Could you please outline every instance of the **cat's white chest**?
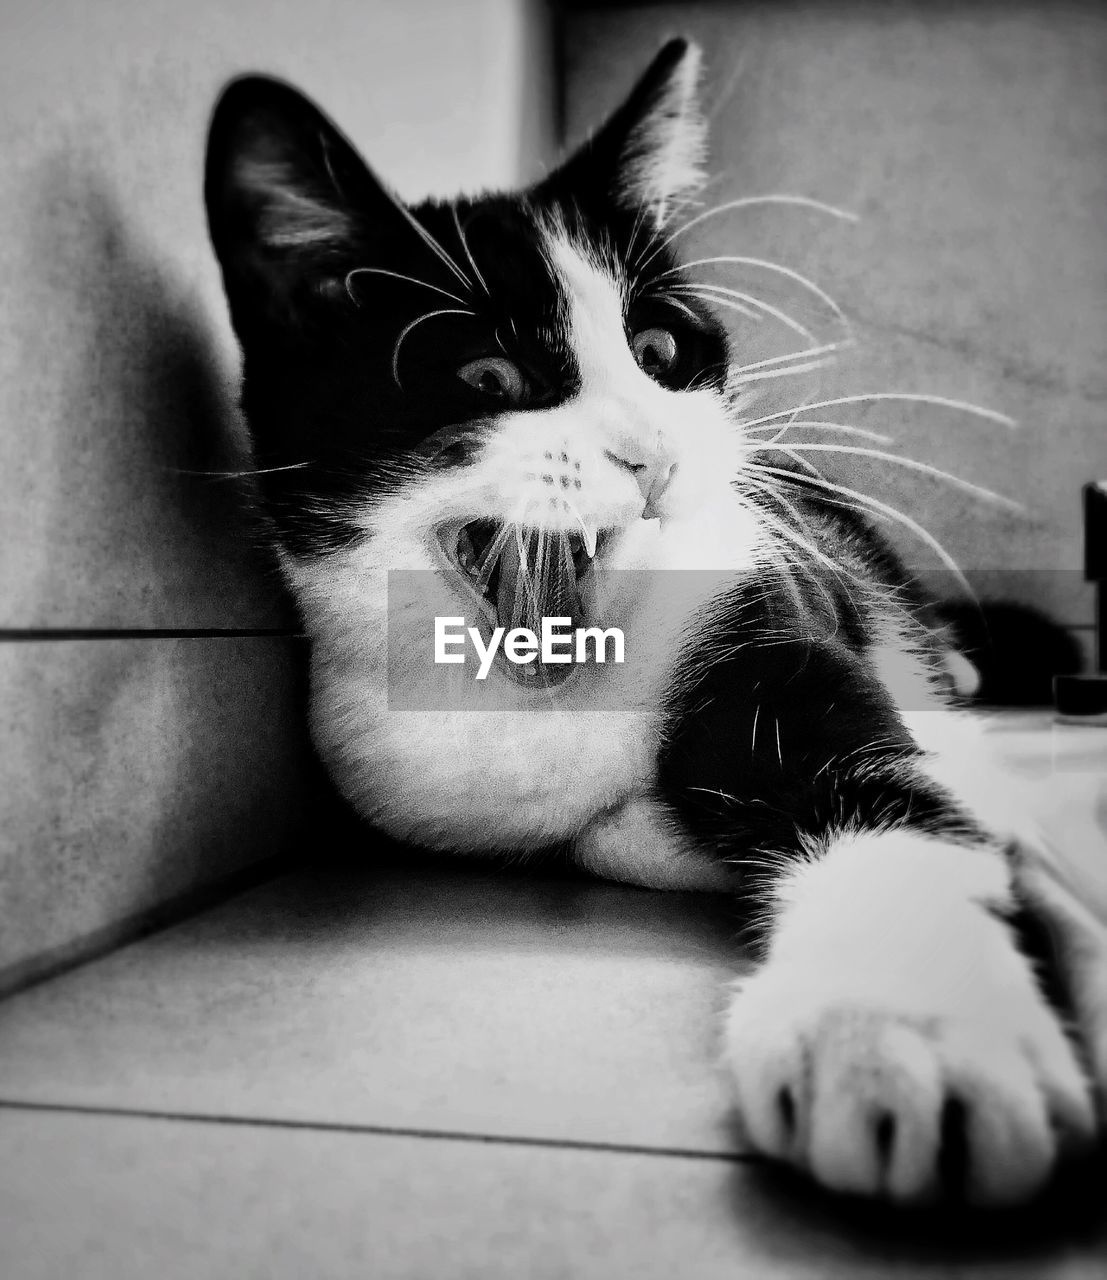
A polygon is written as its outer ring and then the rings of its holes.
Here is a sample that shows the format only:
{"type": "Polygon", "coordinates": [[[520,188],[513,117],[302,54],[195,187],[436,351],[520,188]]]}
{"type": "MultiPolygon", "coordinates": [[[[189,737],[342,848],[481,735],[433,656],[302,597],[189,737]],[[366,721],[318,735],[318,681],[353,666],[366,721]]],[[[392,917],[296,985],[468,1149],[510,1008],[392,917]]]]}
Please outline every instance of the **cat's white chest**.
{"type": "Polygon", "coordinates": [[[389,708],[376,681],[332,666],[323,657],[313,669],[313,734],[318,748],[341,790],[360,812],[389,834],[425,847],[447,850],[519,850],[575,838],[596,815],[648,787],[654,774],[657,740],[652,715],[629,710],[437,711],[403,711],[389,708]]]}

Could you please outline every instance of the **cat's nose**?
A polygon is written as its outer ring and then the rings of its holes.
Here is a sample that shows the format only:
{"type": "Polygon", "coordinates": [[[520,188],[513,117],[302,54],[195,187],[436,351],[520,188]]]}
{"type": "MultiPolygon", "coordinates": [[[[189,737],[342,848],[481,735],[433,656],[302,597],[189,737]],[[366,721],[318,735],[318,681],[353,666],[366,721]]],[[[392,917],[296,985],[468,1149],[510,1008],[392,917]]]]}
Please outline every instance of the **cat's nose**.
{"type": "Polygon", "coordinates": [[[677,464],[664,456],[659,456],[648,462],[632,461],[609,450],[605,452],[609,460],[632,474],[644,500],[644,505],[641,518],[647,520],[661,518],[661,500],[671,481],[677,464]]]}

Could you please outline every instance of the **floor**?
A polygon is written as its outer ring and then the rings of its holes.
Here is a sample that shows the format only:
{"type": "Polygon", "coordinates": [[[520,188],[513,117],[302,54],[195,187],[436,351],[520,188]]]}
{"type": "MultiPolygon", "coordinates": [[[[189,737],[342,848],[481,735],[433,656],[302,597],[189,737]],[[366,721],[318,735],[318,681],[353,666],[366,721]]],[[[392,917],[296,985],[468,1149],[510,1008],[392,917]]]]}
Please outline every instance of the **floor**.
{"type": "MultiPolygon", "coordinates": [[[[974,1226],[864,1213],[797,1188],[746,1154],[715,1059],[718,1015],[728,982],[743,962],[726,904],[709,896],[659,894],[557,876],[489,875],[460,868],[327,865],[292,872],[180,924],[11,998],[0,1007],[0,1272],[6,1280],[351,1277],[431,1279],[683,1277],[990,1277],[1076,1280],[1107,1275],[1107,1215],[1063,1198],[1037,1213],[974,1226]]],[[[1090,811],[1107,770],[1107,729],[1054,726],[1038,714],[1004,717],[996,738],[1026,774],[1084,787],[1090,811]]]]}

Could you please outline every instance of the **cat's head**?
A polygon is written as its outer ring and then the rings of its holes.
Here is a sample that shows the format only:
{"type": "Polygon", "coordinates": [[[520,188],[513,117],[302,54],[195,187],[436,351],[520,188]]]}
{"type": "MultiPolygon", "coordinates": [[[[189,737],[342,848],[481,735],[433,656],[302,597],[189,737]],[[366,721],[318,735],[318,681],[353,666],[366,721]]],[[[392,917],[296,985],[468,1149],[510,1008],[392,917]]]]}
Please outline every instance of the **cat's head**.
{"type": "Polygon", "coordinates": [[[662,49],[617,112],[554,173],[525,191],[405,206],[371,171],[332,123],[296,90],[267,78],[249,77],[230,84],[213,115],[206,178],[209,222],[244,360],[243,396],[262,496],[287,566],[354,554],[384,568],[459,570],[487,611],[507,626],[524,618],[512,601],[520,575],[530,578],[530,612],[587,614],[582,584],[597,553],[621,564],[647,565],[666,528],[726,500],[738,464],[736,434],[724,408],[728,349],[723,327],[693,293],[683,291],[671,233],[703,180],[705,126],[696,102],[699,50],[678,40],[662,49]]]}

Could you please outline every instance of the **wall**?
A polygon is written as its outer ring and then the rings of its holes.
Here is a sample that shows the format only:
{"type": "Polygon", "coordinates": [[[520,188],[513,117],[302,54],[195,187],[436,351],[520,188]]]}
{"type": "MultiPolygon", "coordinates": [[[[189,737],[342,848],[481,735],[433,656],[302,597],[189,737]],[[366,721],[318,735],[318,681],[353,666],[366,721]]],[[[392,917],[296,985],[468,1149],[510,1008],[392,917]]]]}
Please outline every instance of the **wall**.
{"type": "Polygon", "coordinates": [[[241,467],[241,429],[232,408],[236,355],[203,222],[200,179],[206,121],[218,89],[233,73],[256,68],[289,78],[318,100],[403,195],[516,183],[536,172],[550,131],[545,10],[539,0],[333,0],[304,5],[303,0],[118,0],[93,6],[80,0],[8,0],[0,14],[0,280],[0,751],[0,986],[16,984],[146,926],[166,908],[284,848],[296,829],[304,755],[297,706],[297,640],[285,634],[295,624],[245,520],[234,481],[210,475],[241,467]]]}
{"type": "MultiPolygon", "coordinates": [[[[705,194],[705,208],[742,196],[785,192],[821,199],[860,215],[857,225],[805,210],[762,205],[710,218],[681,239],[694,258],[728,253],[775,260],[816,280],[850,317],[857,344],[835,370],[774,386],[769,408],[842,394],[871,391],[926,392],[974,402],[1018,419],[1017,431],[942,409],[884,403],[838,409],[839,420],[893,435],[901,452],[1017,500],[1022,511],[998,509],[925,475],[854,456],[808,455],[826,473],[893,504],[925,526],[966,569],[981,595],[1033,601],[1088,638],[1092,596],[1081,578],[1080,485],[1107,474],[1107,9],[1069,3],[943,5],[895,3],[574,5],[566,43],[568,132],[577,138],[609,109],[665,36],[684,32],[705,47],[715,180],[705,194]]],[[[717,265],[699,270],[703,278],[758,293],[826,341],[844,334],[832,311],[792,281],[764,270],[717,265]]],[[[803,339],[772,321],[753,324],[732,315],[737,352],[749,359],[803,347],[803,339]]],[[[913,564],[938,564],[928,546],[904,532],[900,540],[913,564]]],[[[806,438],[865,446],[867,442],[819,431],[806,438]]]]}

